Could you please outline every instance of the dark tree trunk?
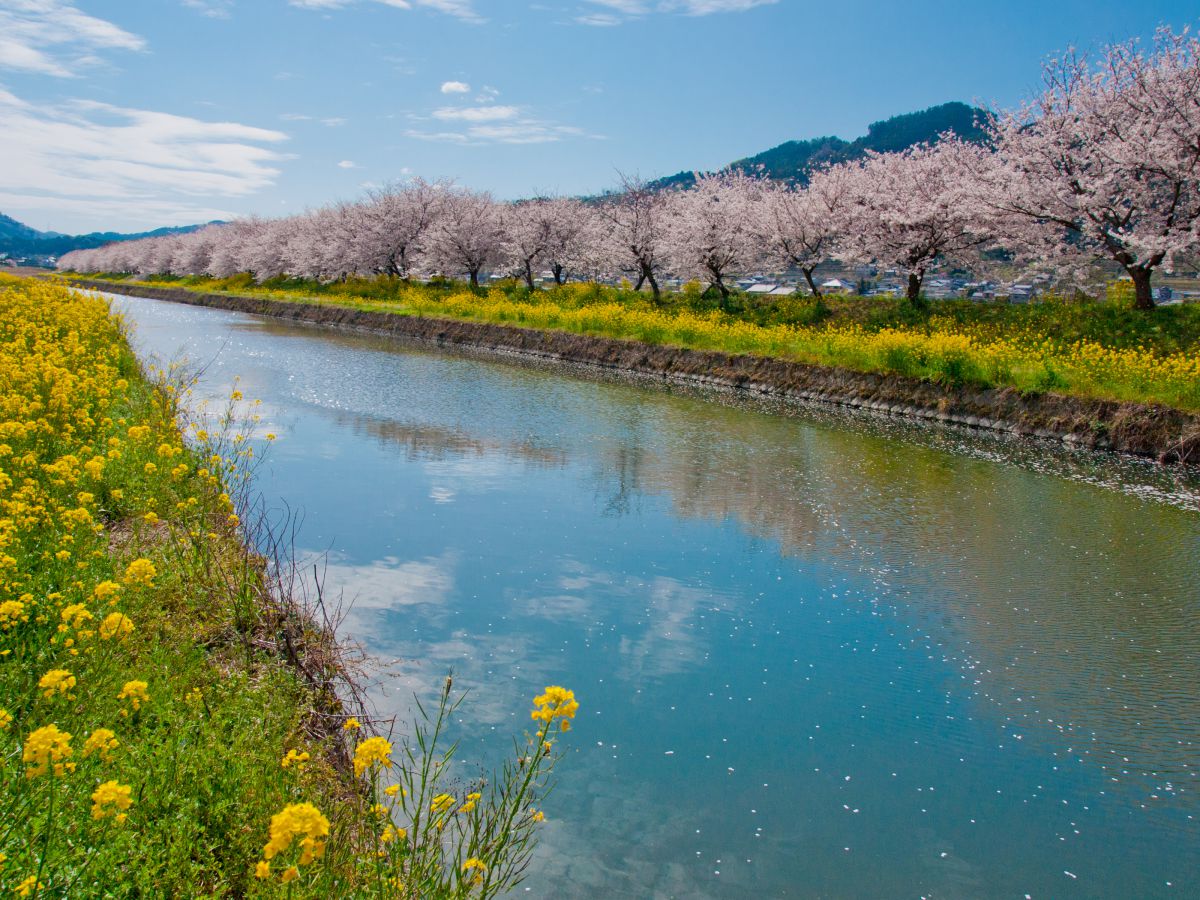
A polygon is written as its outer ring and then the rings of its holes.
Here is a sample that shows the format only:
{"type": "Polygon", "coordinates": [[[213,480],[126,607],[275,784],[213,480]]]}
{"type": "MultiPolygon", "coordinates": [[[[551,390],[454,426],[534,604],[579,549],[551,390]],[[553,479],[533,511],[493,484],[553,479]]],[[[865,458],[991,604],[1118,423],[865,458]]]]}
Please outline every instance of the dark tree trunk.
{"type": "Polygon", "coordinates": [[[660,288],[654,275],[652,270],[646,268],[643,272],[644,280],[650,284],[653,300],[656,305],[660,303],[661,295],[660,288]]]}
{"type": "Polygon", "coordinates": [[[813,296],[815,297],[819,302],[822,296],[813,276],[814,269],[810,268],[802,268],[803,274],[813,296]]]}
{"type": "Polygon", "coordinates": [[[644,272],[640,272],[636,283],[634,286],[634,291],[640,291],[642,287],[645,282],[646,277],[644,272]]]}
{"type": "Polygon", "coordinates": [[[532,293],[535,289],[533,274],[530,260],[526,260],[524,266],[524,278],[528,288],[532,293]]]}
{"type": "Polygon", "coordinates": [[[925,304],[921,294],[924,273],[920,271],[910,271],[908,278],[907,299],[912,306],[917,307],[923,307],[925,304]]]}
{"type": "Polygon", "coordinates": [[[1132,278],[1135,290],[1134,308],[1140,310],[1150,310],[1155,308],[1151,285],[1151,269],[1138,266],[1136,267],[1127,267],[1127,272],[1132,278]]]}
{"type": "Polygon", "coordinates": [[[720,308],[724,311],[728,311],[729,306],[728,302],[730,291],[721,278],[717,276],[712,285],[717,288],[720,296],[720,308]]]}
{"type": "Polygon", "coordinates": [[[556,285],[560,286],[565,283],[565,267],[558,264],[553,264],[552,271],[556,285]]]}
{"type": "Polygon", "coordinates": [[[470,284],[472,288],[479,289],[479,269],[470,269],[469,274],[470,284]]]}

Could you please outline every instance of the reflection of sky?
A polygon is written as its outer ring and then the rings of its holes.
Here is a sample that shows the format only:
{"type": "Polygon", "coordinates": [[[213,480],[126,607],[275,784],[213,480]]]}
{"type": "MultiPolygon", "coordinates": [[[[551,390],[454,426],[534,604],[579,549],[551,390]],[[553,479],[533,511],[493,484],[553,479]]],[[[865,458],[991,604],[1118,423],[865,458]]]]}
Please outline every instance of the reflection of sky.
{"type": "MultiPolygon", "coordinates": [[[[381,711],[404,713],[452,667],[471,696],[456,727],[465,768],[490,764],[528,724],[528,699],[549,682],[573,686],[583,703],[529,888],[537,896],[1149,896],[1196,893],[1198,715],[1194,691],[1200,663],[1200,619],[1191,586],[1200,572],[1200,527],[1195,514],[1088,485],[1127,478],[1123,469],[1044,475],[988,461],[989,442],[953,454],[828,421],[771,416],[617,384],[600,384],[448,356],[394,351],[380,339],[308,330],[164,304],[136,303],[143,341],[168,355],[182,343],[224,348],[208,379],[260,398],[280,438],[259,478],[265,492],[303,510],[302,546],[330,552],[324,586],[350,606],[345,628],[390,665],[372,694],[381,711]]],[[[1147,474],[1155,492],[1195,490],[1191,484],[1166,485],[1147,474]]]]}

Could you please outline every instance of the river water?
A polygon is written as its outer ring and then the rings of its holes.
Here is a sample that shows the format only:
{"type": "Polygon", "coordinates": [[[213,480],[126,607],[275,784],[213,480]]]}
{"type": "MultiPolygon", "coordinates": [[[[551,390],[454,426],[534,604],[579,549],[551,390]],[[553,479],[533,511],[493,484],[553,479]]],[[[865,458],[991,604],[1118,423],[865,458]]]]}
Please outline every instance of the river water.
{"type": "Polygon", "coordinates": [[[1200,483],[1146,464],[821,410],[772,408],[612,379],[411,348],[394,341],[155,301],[118,298],[142,355],[206,366],[203,389],[219,396],[233,385],[262,400],[263,428],[279,435],[257,477],[268,503],[303,512],[297,547],[305,559],[326,553],[325,590],[353,601],[343,629],[388,663],[372,696],[383,713],[410,714],[412,694],[432,695],[450,667],[469,694],[456,727],[465,772],[493,763],[529,725],[530,698],[549,683],[572,687],[581,701],[531,876],[517,893],[538,897],[933,897],[1200,897],[1200,483]]]}

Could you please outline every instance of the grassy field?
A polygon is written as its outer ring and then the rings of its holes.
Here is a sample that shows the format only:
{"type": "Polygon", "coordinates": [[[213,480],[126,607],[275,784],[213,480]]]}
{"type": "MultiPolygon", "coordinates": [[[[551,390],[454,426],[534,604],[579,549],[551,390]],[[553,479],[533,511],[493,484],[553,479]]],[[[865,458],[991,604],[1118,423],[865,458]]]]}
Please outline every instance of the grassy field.
{"type": "Polygon", "coordinates": [[[592,284],[575,284],[533,293],[513,282],[474,292],[454,283],[411,284],[391,278],[355,279],[329,284],[284,278],[256,284],[248,274],[225,279],[155,277],[144,281],[207,292],[267,296],[285,301],[327,304],[395,313],[503,323],[709,350],[770,356],[808,363],[915,377],[951,386],[1012,387],[1025,392],[1054,392],[1096,398],[1161,404],[1191,411],[1200,410],[1200,305],[1163,307],[1147,313],[1133,310],[1117,288],[1106,302],[1055,299],[1020,305],[943,301],[918,309],[898,298],[828,297],[821,304],[800,296],[764,304],[746,296],[735,298],[733,312],[718,311],[716,300],[690,287],[655,307],[644,293],[592,284]]]}
{"type": "Polygon", "coordinates": [[[246,491],[256,454],[271,436],[253,436],[254,405],[236,391],[209,417],[189,423],[179,400],[190,388],[170,373],[142,372],[109,306],[49,283],[0,276],[0,857],[0,895],[20,897],[480,897],[507,890],[521,877],[543,815],[537,804],[558,754],[551,750],[578,708],[571,692],[552,687],[534,700],[524,764],[514,757],[484,783],[453,782],[452,752],[437,741],[459,701],[448,678],[428,718],[411,724],[395,739],[350,715],[335,690],[348,687],[332,637],[313,613],[273,587],[268,566],[246,546],[246,491]]]}

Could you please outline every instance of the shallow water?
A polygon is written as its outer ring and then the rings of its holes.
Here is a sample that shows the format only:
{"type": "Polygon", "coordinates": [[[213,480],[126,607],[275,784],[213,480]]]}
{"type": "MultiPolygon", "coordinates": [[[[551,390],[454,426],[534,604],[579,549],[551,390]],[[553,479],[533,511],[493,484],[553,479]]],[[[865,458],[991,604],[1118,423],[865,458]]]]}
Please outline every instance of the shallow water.
{"type": "Polygon", "coordinates": [[[263,399],[264,429],[280,434],[258,479],[269,502],[302,510],[301,551],[329,554],[325,588],[355,601],[343,628],[392,664],[375,695],[382,710],[408,713],[412,691],[431,693],[448,667],[470,691],[460,729],[467,768],[490,764],[528,724],[529,698],[551,682],[571,686],[583,704],[552,796],[533,874],[519,892],[538,897],[1200,897],[1200,483],[1148,464],[854,415],[759,405],[465,356],[430,353],[381,338],[313,329],[226,312],[120,297],[143,354],[207,364],[205,389],[227,393],[236,374],[246,395],[263,399]]]}

